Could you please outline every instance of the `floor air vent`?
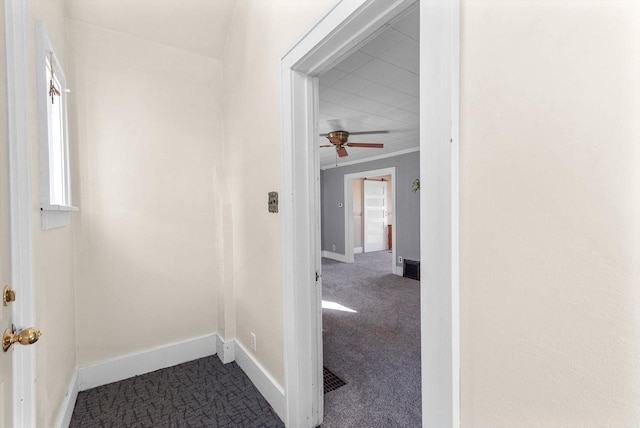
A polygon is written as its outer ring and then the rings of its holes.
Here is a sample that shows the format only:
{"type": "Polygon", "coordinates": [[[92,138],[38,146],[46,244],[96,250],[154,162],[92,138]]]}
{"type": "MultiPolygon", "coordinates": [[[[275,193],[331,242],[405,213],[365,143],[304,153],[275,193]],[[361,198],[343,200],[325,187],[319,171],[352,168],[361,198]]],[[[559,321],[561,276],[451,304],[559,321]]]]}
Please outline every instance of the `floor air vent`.
{"type": "Polygon", "coordinates": [[[403,276],[411,279],[420,280],[420,261],[409,260],[405,259],[403,265],[403,276]]]}
{"type": "Polygon", "coordinates": [[[347,384],[332,372],[325,367],[323,367],[323,384],[324,394],[335,390],[347,384]]]}

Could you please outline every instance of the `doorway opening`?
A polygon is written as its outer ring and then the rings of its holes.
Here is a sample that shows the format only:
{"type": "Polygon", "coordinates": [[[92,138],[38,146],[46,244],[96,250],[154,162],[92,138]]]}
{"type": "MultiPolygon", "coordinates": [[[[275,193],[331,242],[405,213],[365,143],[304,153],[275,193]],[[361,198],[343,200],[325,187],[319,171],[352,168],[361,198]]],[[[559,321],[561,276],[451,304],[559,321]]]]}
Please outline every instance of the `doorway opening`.
{"type": "MultiPolygon", "coordinates": [[[[318,135],[319,89],[318,75],[338,64],[360,46],[386,29],[389,23],[416,4],[417,0],[357,0],[336,2],[323,18],[284,55],[281,64],[282,134],[282,179],[281,194],[283,266],[283,307],[286,425],[304,428],[320,425],[323,413],[321,291],[322,283],[320,222],[328,219],[317,216],[321,205],[318,135]]],[[[420,115],[420,252],[423,259],[429,261],[429,269],[422,272],[420,289],[421,331],[422,426],[459,427],[459,388],[458,243],[458,153],[459,5],[457,1],[436,0],[420,5],[420,115]]]]}
{"type": "Polygon", "coordinates": [[[396,259],[397,237],[396,233],[397,227],[395,223],[396,203],[396,167],[344,174],[344,185],[345,205],[344,209],[345,237],[345,258],[347,263],[353,263],[355,259],[355,254],[385,250],[391,252],[390,265],[390,272],[402,275],[402,271],[397,266],[396,259]],[[368,180],[368,186],[379,187],[383,189],[385,197],[381,200],[374,195],[372,198],[373,203],[378,205],[372,207],[369,211],[371,215],[367,217],[365,190],[365,184],[368,180]],[[381,216],[373,219],[367,230],[367,218],[381,216]]]}
{"type": "Polygon", "coordinates": [[[354,253],[365,253],[378,251],[393,250],[393,241],[391,236],[393,228],[393,214],[390,200],[392,193],[390,188],[391,182],[391,176],[381,176],[379,177],[367,177],[353,182],[354,228],[354,233],[352,237],[354,241],[354,253]],[[360,224],[355,224],[357,207],[360,212],[360,224]],[[356,241],[359,237],[360,241],[356,247],[356,241]]]}
{"type": "MultiPolygon", "coordinates": [[[[322,344],[325,375],[323,427],[359,426],[382,427],[393,426],[421,426],[420,343],[420,282],[407,278],[397,275],[392,250],[395,245],[392,236],[396,211],[395,190],[397,167],[364,171],[344,175],[345,241],[350,252],[348,263],[330,258],[322,258],[322,344]],[[345,384],[336,390],[327,389],[327,370],[331,377],[336,376],[345,384]]],[[[416,200],[414,205],[398,206],[397,211],[419,210],[418,196],[405,189],[410,196],[416,200]]],[[[324,206],[322,211],[336,209],[328,200],[333,192],[331,188],[322,188],[323,198],[329,207],[324,206]]],[[[418,233],[412,239],[415,246],[419,245],[418,233]]],[[[331,169],[333,174],[341,174],[340,168],[331,169]]],[[[414,218],[420,218],[416,211],[414,218]]],[[[328,177],[329,186],[333,181],[328,177]]]]}
{"type": "Polygon", "coordinates": [[[395,426],[417,426],[421,424],[420,393],[420,282],[396,276],[398,270],[402,277],[402,265],[396,266],[396,248],[410,249],[412,258],[419,260],[419,193],[412,193],[408,183],[419,176],[419,84],[419,9],[417,4],[394,18],[370,39],[355,48],[336,65],[319,75],[319,105],[318,120],[321,178],[322,306],[322,355],[324,378],[323,427],[360,426],[380,427],[395,426]],[[340,378],[347,384],[334,392],[327,389],[327,373],[340,378]],[[403,178],[402,206],[396,206],[396,176],[403,178]],[[406,230],[404,242],[394,240],[400,227],[406,230]],[[403,212],[404,225],[394,224],[395,213],[403,212]]]}

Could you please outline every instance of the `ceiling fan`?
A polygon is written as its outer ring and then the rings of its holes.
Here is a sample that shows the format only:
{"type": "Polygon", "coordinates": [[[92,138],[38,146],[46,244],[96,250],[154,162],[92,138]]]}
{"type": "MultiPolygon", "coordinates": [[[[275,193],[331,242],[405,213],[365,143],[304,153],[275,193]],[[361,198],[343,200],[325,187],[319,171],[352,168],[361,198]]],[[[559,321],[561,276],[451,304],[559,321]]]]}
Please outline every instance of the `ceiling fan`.
{"type": "Polygon", "coordinates": [[[339,131],[333,131],[326,134],[319,135],[327,138],[331,144],[327,145],[322,145],[319,147],[335,147],[338,156],[342,157],[349,156],[345,147],[377,148],[383,148],[385,144],[378,143],[347,142],[350,135],[375,134],[384,134],[390,132],[386,130],[355,132],[350,133],[346,131],[337,130],[339,131]]]}

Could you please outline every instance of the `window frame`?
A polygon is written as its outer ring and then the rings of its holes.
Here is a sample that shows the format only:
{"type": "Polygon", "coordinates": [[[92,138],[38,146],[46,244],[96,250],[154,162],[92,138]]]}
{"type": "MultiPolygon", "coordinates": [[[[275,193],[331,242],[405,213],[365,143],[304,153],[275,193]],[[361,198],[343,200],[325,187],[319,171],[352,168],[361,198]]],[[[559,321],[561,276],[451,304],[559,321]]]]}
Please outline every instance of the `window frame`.
{"type": "Polygon", "coordinates": [[[36,21],[37,56],[36,61],[37,83],[37,98],[39,114],[39,144],[40,206],[42,217],[42,229],[46,230],[54,228],[67,226],[70,222],[70,213],[79,210],[72,202],[69,146],[66,77],[61,63],[42,21],[36,21]],[[51,157],[53,142],[53,123],[51,119],[51,99],[48,93],[50,74],[48,65],[53,58],[51,66],[60,85],[60,94],[57,98],[61,104],[62,156],[62,191],[64,195],[62,203],[52,200],[53,193],[51,187],[51,157]]]}

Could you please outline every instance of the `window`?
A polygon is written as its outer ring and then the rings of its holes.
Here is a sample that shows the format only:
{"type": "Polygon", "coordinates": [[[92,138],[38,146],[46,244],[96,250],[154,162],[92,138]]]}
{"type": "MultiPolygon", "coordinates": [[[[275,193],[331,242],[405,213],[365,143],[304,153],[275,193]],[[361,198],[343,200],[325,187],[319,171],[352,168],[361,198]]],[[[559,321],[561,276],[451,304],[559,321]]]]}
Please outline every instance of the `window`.
{"type": "Polygon", "coordinates": [[[70,181],[69,150],[67,120],[67,94],[66,81],[64,72],[42,22],[37,22],[38,56],[37,66],[38,78],[38,92],[40,140],[40,198],[42,217],[42,229],[49,229],[69,225],[70,212],[79,210],[72,205],[70,181]]]}

